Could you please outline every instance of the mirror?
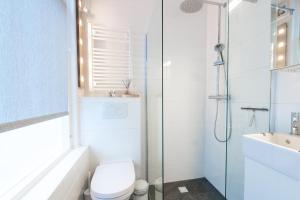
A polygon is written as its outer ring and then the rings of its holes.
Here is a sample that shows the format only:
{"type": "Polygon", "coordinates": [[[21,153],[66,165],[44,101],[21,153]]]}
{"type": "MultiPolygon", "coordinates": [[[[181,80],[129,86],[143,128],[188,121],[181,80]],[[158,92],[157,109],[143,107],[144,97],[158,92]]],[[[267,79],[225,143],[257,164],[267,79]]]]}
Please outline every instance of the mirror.
{"type": "Polygon", "coordinates": [[[272,45],[272,68],[275,69],[280,68],[284,68],[289,66],[300,65],[300,18],[299,20],[300,14],[299,15],[300,7],[300,0],[272,0],[271,11],[272,45]]]}

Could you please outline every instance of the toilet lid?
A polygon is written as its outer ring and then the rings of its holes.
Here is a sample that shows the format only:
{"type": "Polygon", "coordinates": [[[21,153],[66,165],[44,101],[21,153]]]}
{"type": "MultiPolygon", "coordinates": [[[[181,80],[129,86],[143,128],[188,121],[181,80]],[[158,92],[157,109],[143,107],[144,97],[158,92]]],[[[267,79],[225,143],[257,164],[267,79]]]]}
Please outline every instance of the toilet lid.
{"type": "Polygon", "coordinates": [[[135,176],[134,167],[132,161],[126,161],[122,162],[116,162],[104,164],[97,167],[92,179],[91,186],[92,196],[99,198],[114,198],[125,195],[125,194],[132,193],[134,189],[135,176]]]}

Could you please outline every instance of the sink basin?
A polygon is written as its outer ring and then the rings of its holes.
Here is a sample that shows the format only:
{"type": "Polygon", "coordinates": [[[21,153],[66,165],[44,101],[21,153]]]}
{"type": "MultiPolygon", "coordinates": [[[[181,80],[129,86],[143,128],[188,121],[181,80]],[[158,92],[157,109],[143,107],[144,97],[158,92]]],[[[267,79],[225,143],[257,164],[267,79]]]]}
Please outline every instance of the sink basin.
{"type": "Polygon", "coordinates": [[[251,159],[264,165],[290,177],[291,178],[298,180],[300,179],[300,137],[287,134],[275,133],[258,133],[254,134],[244,135],[243,139],[244,149],[244,153],[246,157],[251,159]]]}
{"type": "Polygon", "coordinates": [[[299,152],[300,150],[300,136],[296,136],[287,134],[273,133],[260,133],[258,134],[253,134],[245,135],[245,138],[253,139],[257,140],[277,146],[284,148],[286,148],[292,151],[296,151],[299,152]]]}

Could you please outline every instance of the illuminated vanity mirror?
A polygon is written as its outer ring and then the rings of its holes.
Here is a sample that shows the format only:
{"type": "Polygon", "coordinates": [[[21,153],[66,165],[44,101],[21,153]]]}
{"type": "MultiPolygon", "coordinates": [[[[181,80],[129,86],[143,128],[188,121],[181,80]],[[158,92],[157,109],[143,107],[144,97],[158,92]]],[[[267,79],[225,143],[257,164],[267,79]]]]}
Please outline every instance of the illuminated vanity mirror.
{"type": "Polygon", "coordinates": [[[300,0],[272,0],[271,11],[272,20],[271,26],[272,24],[272,68],[274,69],[283,68],[300,65],[300,19],[299,20],[300,14],[300,0]]]}

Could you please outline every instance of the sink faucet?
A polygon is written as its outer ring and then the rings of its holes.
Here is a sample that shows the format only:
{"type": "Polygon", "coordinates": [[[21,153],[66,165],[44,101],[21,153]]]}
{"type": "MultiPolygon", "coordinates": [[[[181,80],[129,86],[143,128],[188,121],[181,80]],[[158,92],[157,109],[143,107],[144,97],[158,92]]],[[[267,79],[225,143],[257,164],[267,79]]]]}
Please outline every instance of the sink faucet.
{"type": "Polygon", "coordinates": [[[298,135],[299,137],[300,133],[299,131],[300,125],[300,113],[293,113],[295,112],[291,113],[291,134],[294,135],[298,135]]]}

